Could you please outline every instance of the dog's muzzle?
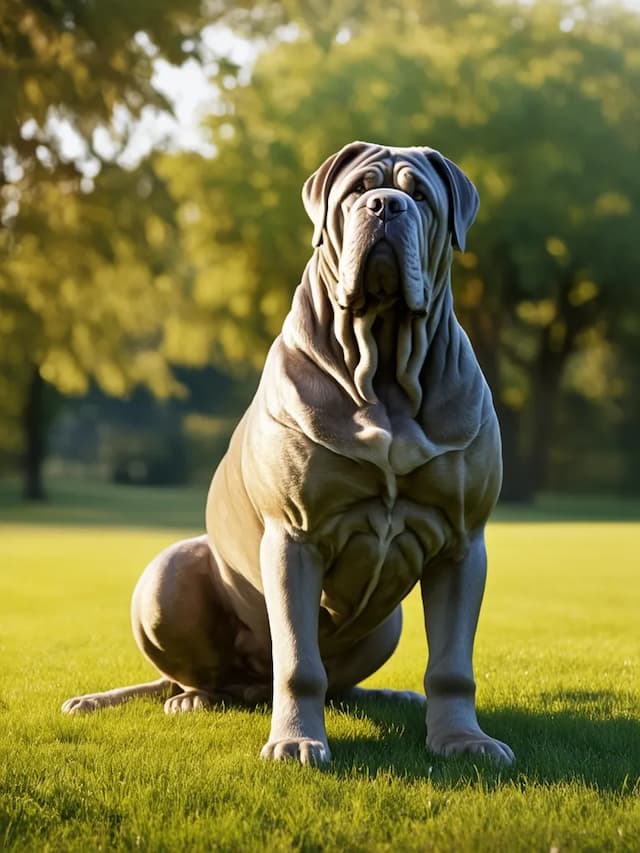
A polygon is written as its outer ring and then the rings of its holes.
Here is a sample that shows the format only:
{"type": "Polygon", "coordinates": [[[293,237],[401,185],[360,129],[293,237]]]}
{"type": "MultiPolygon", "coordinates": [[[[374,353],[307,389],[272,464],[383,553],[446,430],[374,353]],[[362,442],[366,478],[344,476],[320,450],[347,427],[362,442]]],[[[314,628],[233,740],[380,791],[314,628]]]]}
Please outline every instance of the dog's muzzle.
{"type": "Polygon", "coordinates": [[[363,194],[350,211],[345,226],[337,292],[337,301],[341,308],[350,310],[356,315],[366,313],[372,306],[381,311],[398,302],[415,314],[425,314],[427,301],[420,252],[419,230],[422,226],[419,213],[409,197],[397,189],[374,189],[363,194]]]}

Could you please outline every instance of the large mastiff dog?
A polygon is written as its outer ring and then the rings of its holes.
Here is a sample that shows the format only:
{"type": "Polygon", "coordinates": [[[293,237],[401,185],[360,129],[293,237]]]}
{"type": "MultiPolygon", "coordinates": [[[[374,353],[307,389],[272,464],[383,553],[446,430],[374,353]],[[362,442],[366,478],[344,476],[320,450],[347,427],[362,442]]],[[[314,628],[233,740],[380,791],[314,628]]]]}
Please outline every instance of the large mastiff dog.
{"type": "MultiPolygon", "coordinates": [[[[314,225],[313,251],[281,333],[270,350],[256,396],[238,426],[212,481],[207,506],[207,535],[176,543],[153,560],[139,580],[132,601],[133,630],[141,650],[164,676],[156,682],[77,697],[64,702],[63,711],[76,713],[118,704],[137,695],[167,696],[166,712],[190,711],[227,699],[251,702],[273,698],[272,723],[262,757],[320,764],[331,759],[323,716],[326,697],[363,694],[355,685],[375,672],[395,650],[401,631],[401,602],[418,581],[421,585],[429,653],[425,677],[427,745],[436,754],[477,753],[511,763],[511,748],[482,732],[476,719],[472,649],[486,572],[484,527],[501,485],[500,435],[490,393],[468,340],[454,316],[450,283],[452,247],[462,248],[479,203],[474,186],[454,164],[429,148],[390,148],[356,141],[329,158],[306,182],[302,197],[314,225]]],[[[372,691],[406,700],[425,698],[409,691],[372,691]]]]}

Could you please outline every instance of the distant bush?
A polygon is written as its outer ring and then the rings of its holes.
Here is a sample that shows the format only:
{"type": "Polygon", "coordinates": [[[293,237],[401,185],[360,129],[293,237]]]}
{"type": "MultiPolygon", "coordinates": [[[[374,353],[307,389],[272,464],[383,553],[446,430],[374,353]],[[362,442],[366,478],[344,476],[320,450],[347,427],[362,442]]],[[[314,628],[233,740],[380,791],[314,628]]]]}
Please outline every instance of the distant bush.
{"type": "Polygon", "coordinates": [[[194,413],[186,415],[183,419],[182,424],[183,434],[187,450],[188,458],[189,480],[193,482],[208,480],[227,448],[231,434],[237,422],[237,417],[203,415],[194,413]]]}
{"type": "Polygon", "coordinates": [[[185,438],[181,433],[159,434],[148,432],[129,432],[118,434],[111,450],[111,461],[110,468],[112,481],[119,484],[167,486],[184,484],[189,480],[188,456],[185,438]]]}

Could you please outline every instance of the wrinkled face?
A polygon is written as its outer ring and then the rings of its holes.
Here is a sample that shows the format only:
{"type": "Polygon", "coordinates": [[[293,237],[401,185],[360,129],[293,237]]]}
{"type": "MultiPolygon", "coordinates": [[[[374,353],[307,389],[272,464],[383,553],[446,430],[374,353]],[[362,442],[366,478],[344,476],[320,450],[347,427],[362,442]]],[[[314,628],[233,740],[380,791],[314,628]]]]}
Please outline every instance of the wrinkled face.
{"type": "Polygon", "coordinates": [[[472,183],[456,165],[434,149],[425,147],[395,148],[355,140],[327,158],[305,182],[302,193],[303,204],[314,226],[312,244],[315,249],[306,281],[324,287],[334,311],[331,328],[344,357],[344,365],[353,378],[354,399],[375,403],[378,398],[374,385],[381,356],[385,359],[385,371],[394,370],[396,384],[405,392],[415,415],[422,400],[420,374],[431,335],[449,304],[446,298],[453,247],[464,249],[466,234],[478,210],[478,195],[472,183]]]}
{"type": "Polygon", "coordinates": [[[475,187],[458,166],[434,149],[423,147],[397,148],[358,141],[348,144],[327,159],[305,182],[302,195],[305,208],[314,225],[313,244],[317,250],[320,275],[336,308],[354,317],[375,316],[392,309],[401,316],[419,318],[429,315],[430,308],[447,285],[453,247],[464,250],[465,236],[477,213],[479,201],[475,187]]]}
{"type": "Polygon", "coordinates": [[[447,210],[437,211],[438,197],[428,187],[428,173],[406,158],[391,156],[349,171],[334,183],[329,194],[327,217],[330,234],[334,229],[343,232],[335,299],[341,308],[348,309],[357,316],[372,311],[378,313],[393,307],[419,316],[427,313],[430,299],[429,277],[427,273],[429,249],[429,236],[437,216],[447,217],[447,210]]]}

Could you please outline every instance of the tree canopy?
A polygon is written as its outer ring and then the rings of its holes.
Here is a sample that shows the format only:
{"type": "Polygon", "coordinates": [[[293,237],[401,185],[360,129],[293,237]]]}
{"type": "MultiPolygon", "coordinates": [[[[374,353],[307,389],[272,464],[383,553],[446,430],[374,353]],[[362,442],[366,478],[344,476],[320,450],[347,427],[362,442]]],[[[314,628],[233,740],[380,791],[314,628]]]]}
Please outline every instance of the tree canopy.
{"type": "Polygon", "coordinates": [[[432,5],[423,13],[420,4],[331,5],[337,15],[330,31],[314,29],[313,18],[300,12],[295,35],[260,54],[248,85],[227,80],[223,108],[209,121],[218,155],[207,163],[188,154],[165,159],[161,168],[181,206],[182,245],[195,271],[194,298],[211,319],[211,337],[229,360],[260,362],[268,342],[278,329],[309,252],[310,228],[298,199],[303,179],[330,153],[354,137],[396,145],[431,145],[458,162],[477,184],[483,204],[466,253],[459,259],[455,279],[458,312],[467,326],[493,388],[504,429],[509,491],[515,498],[543,485],[554,415],[560,395],[579,395],[606,410],[631,391],[620,375],[620,325],[640,308],[636,281],[640,247],[634,236],[640,227],[640,61],[639,16],[614,6],[601,9],[543,1],[532,5],[467,3],[432,5]]]}
{"type": "MultiPolygon", "coordinates": [[[[0,93],[0,192],[2,227],[0,234],[0,394],[4,418],[0,418],[0,445],[18,446],[21,417],[43,408],[28,396],[41,390],[44,379],[64,393],[81,393],[92,378],[111,393],[124,393],[133,383],[144,382],[165,396],[174,387],[159,342],[169,303],[178,299],[161,274],[171,268],[169,260],[173,205],[149,161],[136,169],[123,169],[117,160],[130,131],[146,106],[166,110],[170,106],[152,84],[154,60],[161,56],[178,63],[196,50],[192,39],[204,24],[199,0],[103,4],[56,0],[7,0],[0,11],[0,65],[3,81],[0,93]]],[[[41,490],[37,483],[28,488],[35,494],[41,490]]]]}

